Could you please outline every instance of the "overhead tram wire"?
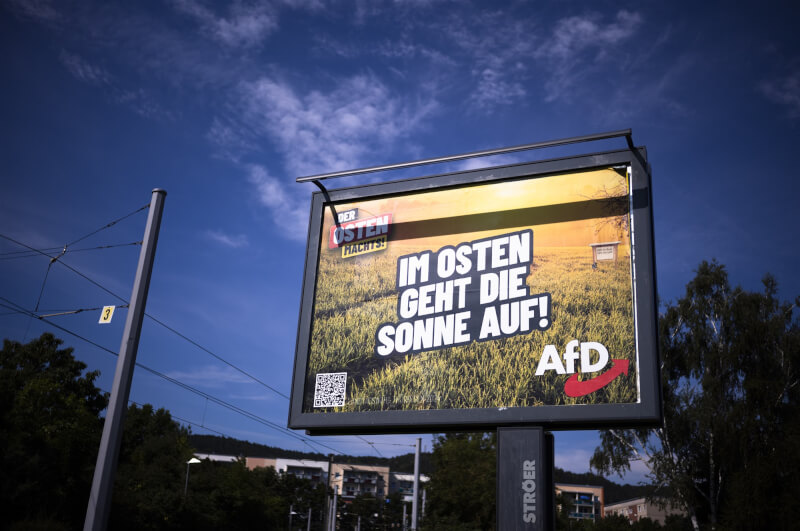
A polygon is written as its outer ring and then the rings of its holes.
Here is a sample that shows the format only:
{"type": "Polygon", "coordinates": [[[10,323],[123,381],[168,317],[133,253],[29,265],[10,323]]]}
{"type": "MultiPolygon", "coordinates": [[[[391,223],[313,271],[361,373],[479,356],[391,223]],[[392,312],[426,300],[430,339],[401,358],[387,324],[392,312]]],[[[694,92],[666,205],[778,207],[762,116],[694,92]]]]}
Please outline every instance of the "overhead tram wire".
{"type": "Polygon", "coordinates": [[[104,230],[129,217],[149,207],[149,203],[132,212],[112,221],[97,229],[71,242],[64,245],[60,255],[53,257],[52,255],[49,263],[41,286],[40,291],[34,311],[38,311],[39,304],[43,295],[46,284],[52,264],[60,259],[67,251],[68,247],[104,230]]]}
{"type": "MultiPolygon", "coordinates": [[[[232,368],[268,389],[287,400],[291,400],[286,394],[279,391],[246,371],[242,369],[186,336],[155,317],[145,312],[146,316],[166,329],[180,337],[194,346],[200,349],[232,368]]],[[[63,261],[59,261],[60,264],[69,269],[100,289],[121,301],[127,305],[129,301],[105,287],[63,261]]],[[[0,237],[4,238],[16,244],[51,258],[48,254],[33,248],[6,235],[0,234],[0,237]]],[[[357,436],[372,447],[378,454],[382,456],[372,443],[360,436],[357,436]]]]}
{"type": "MultiPolygon", "coordinates": [[[[280,396],[288,400],[289,398],[286,394],[270,386],[261,380],[218,355],[168,325],[150,314],[145,313],[146,316],[161,326],[180,337],[191,344],[200,349],[244,375],[280,396]]],[[[95,286],[127,305],[128,301],[120,295],[105,287],[63,261],[59,261],[60,264],[77,274],[95,286]]],[[[48,257],[53,258],[48,254],[35,249],[6,235],[0,234],[0,237],[48,257]]]]}
{"type": "MultiPolygon", "coordinates": [[[[27,250],[23,251],[19,251],[0,253],[0,260],[9,260],[34,257],[43,254],[48,255],[45,253],[59,251],[63,247],[54,247],[56,248],[35,249],[32,251],[27,250]]],[[[142,241],[136,241],[134,242],[104,245],[93,247],[74,249],[67,249],[64,253],[65,255],[70,253],[109,249],[114,248],[138,245],[142,245],[142,241]]]]}
{"type": "Polygon", "coordinates": [[[117,219],[112,221],[97,229],[65,245],[65,249],[85,239],[106,229],[111,227],[117,223],[142,211],[150,207],[149,203],[117,219]]]}
{"type": "Polygon", "coordinates": [[[356,435],[356,437],[371,446],[373,450],[377,453],[379,457],[383,458],[386,456],[383,456],[379,450],[375,447],[375,443],[370,441],[359,435],[356,435]]]}
{"type": "MultiPolygon", "coordinates": [[[[216,430],[203,425],[200,425],[196,423],[180,417],[170,412],[171,418],[176,419],[182,422],[198,428],[212,432],[220,436],[230,438],[235,438],[231,436],[216,430]]],[[[142,408],[142,405],[136,402],[130,401],[132,402],[142,408]]]]}
{"type": "Polygon", "coordinates": [[[285,399],[289,400],[289,396],[270,386],[261,380],[245,371],[206,348],[186,336],[158,319],[146,313],[145,314],[146,316],[158,324],[198,348],[246,376],[285,399]]]}
{"type": "MultiPolygon", "coordinates": [[[[415,445],[411,445],[399,443],[391,443],[370,441],[359,435],[354,436],[370,446],[381,458],[386,458],[376,447],[376,445],[406,447],[415,447],[415,445]]],[[[65,311],[61,311],[43,315],[36,315],[36,319],[44,320],[44,318],[79,313],[89,311],[93,311],[103,309],[99,307],[97,308],[91,308],[65,311]]],[[[31,315],[27,310],[21,309],[12,311],[5,313],[0,313],[0,316],[21,314],[22,315],[31,315]]],[[[205,425],[198,425],[189,421],[184,422],[196,425],[204,429],[205,425]]],[[[346,443],[351,442],[344,440],[337,440],[332,442],[346,443]]],[[[0,304],[0,305],[10,309],[12,307],[0,304]]],[[[124,309],[127,305],[118,307],[124,309]]],[[[174,415],[175,418],[180,418],[174,415]]]]}
{"type": "MultiPolygon", "coordinates": [[[[196,423],[180,417],[174,414],[170,410],[169,414],[172,419],[176,419],[181,422],[206,430],[213,432],[218,435],[224,437],[230,437],[230,436],[214,429],[196,423]]],[[[153,404],[143,404],[138,402],[131,399],[127,399],[129,404],[133,404],[141,408],[145,407],[147,405],[153,406],[153,404]]],[[[102,392],[110,394],[110,391],[102,388],[99,388],[102,392]]]]}
{"type": "MultiPolygon", "coordinates": [[[[47,310],[54,313],[42,315],[33,315],[38,319],[48,323],[89,343],[96,347],[105,350],[109,350],[104,347],[93,342],[44,319],[44,318],[98,310],[102,309],[99,307],[74,310],[60,311],[47,310]]],[[[415,447],[415,445],[396,443],[370,441],[357,434],[356,437],[372,447],[379,457],[386,458],[376,447],[376,445],[406,447],[415,447]]],[[[0,316],[11,315],[22,315],[31,316],[31,312],[12,302],[7,299],[0,297],[3,300],[20,308],[21,309],[15,309],[10,306],[0,303],[0,306],[13,310],[5,313],[0,313],[0,316]]],[[[342,443],[345,444],[351,441],[338,439],[330,442],[342,443]]],[[[136,364],[148,371],[147,367],[136,364]]],[[[126,309],[127,305],[117,307],[126,309]]],[[[212,399],[210,394],[205,400],[212,399]]],[[[203,424],[198,426],[205,428],[203,424]]]]}
{"type": "MultiPolygon", "coordinates": [[[[36,314],[36,312],[32,312],[38,320],[47,317],[52,317],[77,314],[85,312],[102,310],[104,307],[97,307],[93,308],[84,308],[72,310],[39,310],[46,313],[36,314]]],[[[4,315],[21,314],[28,315],[27,310],[19,310],[12,312],[4,313],[0,315],[4,315]]],[[[124,305],[116,306],[116,308],[128,308],[128,304],[124,305]]]]}
{"type": "MultiPolygon", "coordinates": [[[[274,429],[299,441],[317,445],[342,455],[342,452],[321,442],[310,440],[276,423],[245,410],[178,380],[170,377],[137,361],[136,366],[146,371],[186,390],[203,397],[223,407],[261,424],[274,429]]],[[[38,319],[95,347],[118,358],[118,353],[102,345],[79,334],[46,319],[37,317],[38,319]]],[[[8,304],[0,303],[0,307],[4,307],[11,310],[18,310],[32,317],[36,317],[33,313],[16,303],[0,295],[0,300],[8,304]]]]}
{"type": "MultiPolygon", "coordinates": [[[[190,385],[168,376],[156,370],[137,362],[136,366],[146,371],[186,390],[203,397],[223,407],[280,432],[302,442],[309,440],[273,422],[200,390],[190,385]]],[[[85,337],[46,319],[38,318],[42,321],[100,349],[116,357],[117,353],[85,337]]],[[[0,296],[0,300],[12,305],[0,303],[0,306],[14,310],[18,309],[23,313],[36,317],[32,313],[16,303],[0,296]]],[[[309,442],[341,454],[341,451],[316,441],[309,442]]]]}
{"type": "Polygon", "coordinates": [[[18,257],[15,255],[29,255],[24,257],[33,256],[37,256],[37,253],[42,252],[54,252],[63,248],[61,247],[51,247],[47,248],[37,249],[33,252],[28,250],[20,251],[11,251],[0,253],[0,259],[12,259],[18,257]],[[4,258],[9,257],[11,258],[4,258]]]}
{"type": "MultiPolygon", "coordinates": [[[[390,446],[407,447],[414,448],[417,446],[414,444],[395,443],[383,442],[368,442],[368,444],[371,444],[385,446],[390,446]]],[[[343,444],[352,443],[352,440],[338,439],[328,439],[328,442],[335,443],[339,443],[343,444]]]]}

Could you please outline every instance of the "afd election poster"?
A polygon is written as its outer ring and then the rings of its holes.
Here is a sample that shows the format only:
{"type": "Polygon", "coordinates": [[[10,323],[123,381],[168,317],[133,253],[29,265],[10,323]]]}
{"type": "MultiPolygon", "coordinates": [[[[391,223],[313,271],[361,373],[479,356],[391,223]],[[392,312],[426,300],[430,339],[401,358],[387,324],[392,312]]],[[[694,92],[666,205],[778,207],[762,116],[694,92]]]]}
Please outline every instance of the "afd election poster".
{"type": "Polygon", "coordinates": [[[621,166],[360,199],[335,204],[338,225],[329,207],[323,212],[302,403],[302,413],[376,412],[637,403],[640,398],[631,250],[631,199],[630,168],[621,166]]]}

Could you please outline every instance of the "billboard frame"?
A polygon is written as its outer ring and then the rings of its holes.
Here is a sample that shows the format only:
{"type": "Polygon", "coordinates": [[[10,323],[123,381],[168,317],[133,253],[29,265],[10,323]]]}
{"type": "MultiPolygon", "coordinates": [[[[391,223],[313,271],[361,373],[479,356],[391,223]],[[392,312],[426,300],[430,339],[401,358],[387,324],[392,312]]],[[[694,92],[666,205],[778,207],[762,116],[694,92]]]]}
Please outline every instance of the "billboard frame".
{"type": "Polygon", "coordinates": [[[651,175],[645,147],[639,147],[436,175],[316,192],[312,196],[297,338],[288,423],[289,428],[306,430],[310,435],[405,433],[430,433],[448,431],[479,431],[505,427],[538,425],[550,429],[592,429],[612,427],[636,427],[655,426],[661,422],[661,388],[657,330],[657,299],[652,209],[651,175]],[[633,294],[639,377],[639,402],[635,403],[532,406],[528,407],[374,411],[366,412],[302,412],[313,318],[313,309],[321,242],[326,235],[321,232],[325,207],[366,199],[523,179],[537,178],[624,165],[631,167],[631,213],[634,230],[631,241],[633,294]]]}

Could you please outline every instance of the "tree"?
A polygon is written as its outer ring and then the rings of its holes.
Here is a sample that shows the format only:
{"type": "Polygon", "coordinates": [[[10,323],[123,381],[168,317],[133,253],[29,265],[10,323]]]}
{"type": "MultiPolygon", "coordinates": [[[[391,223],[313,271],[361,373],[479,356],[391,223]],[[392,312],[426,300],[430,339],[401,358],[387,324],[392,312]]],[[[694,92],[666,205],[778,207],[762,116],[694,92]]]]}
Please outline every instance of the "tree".
{"type": "Polygon", "coordinates": [[[449,434],[438,437],[434,444],[432,459],[434,469],[428,488],[428,506],[424,524],[426,529],[457,529],[461,530],[476,529],[485,530],[494,528],[496,523],[495,511],[496,501],[496,434],[469,433],[467,434],[449,434]]]}
{"type": "MultiPolygon", "coordinates": [[[[71,348],[60,348],[62,341],[49,334],[26,344],[5,340],[0,355],[0,529],[78,529],[83,525],[103,423],[100,415],[107,405],[107,397],[93,384],[100,372],[86,372],[87,366],[73,357],[71,348]]],[[[206,461],[192,467],[188,496],[184,496],[186,463],[194,451],[188,443],[189,430],[173,421],[168,411],[146,405],[127,409],[112,501],[109,529],[281,529],[287,526],[290,507],[306,516],[309,507],[314,511],[313,530],[322,528],[317,519],[324,504],[326,487],[287,475],[281,476],[272,468],[249,471],[242,460],[232,464],[206,461]]]]}
{"type": "Polygon", "coordinates": [[[339,521],[342,529],[356,529],[360,517],[361,528],[366,529],[377,529],[379,524],[382,509],[381,505],[385,502],[371,494],[366,493],[357,495],[353,500],[348,503],[340,504],[339,510],[341,517],[339,521]]]}
{"type": "MultiPolygon", "coordinates": [[[[407,517],[410,522],[410,505],[403,501],[404,496],[399,492],[392,492],[383,499],[381,520],[382,522],[382,529],[393,529],[402,525],[403,517],[403,506],[407,504],[407,517]]],[[[423,517],[420,504],[420,524],[423,517]]]]}
{"type": "MultiPolygon", "coordinates": [[[[305,530],[307,525],[307,516],[310,508],[312,515],[312,529],[316,529],[318,524],[321,529],[323,520],[322,515],[326,507],[328,488],[325,484],[314,482],[308,479],[297,477],[291,474],[283,474],[278,476],[279,489],[276,489],[280,496],[283,506],[281,510],[285,510],[286,515],[291,507],[298,515],[293,521],[297,528],[305,530]]],[[[268,469],[256,469],[262,471],[276,474],[273,468],[268,469]]]]}
{"type": "Polygon", "coordinates": [[[726,528],[789,528],[796,524],[783,505],[800,497],[800,487],[792,476],[800,467],[796,444],[800,437],[800,328],[793,312],[800,299],[794,305],[777,300],[777,282],[768,274],[763,281],[764,291],[757,293],[730,287],[725,267],[714,261],[701,263],[681,300],[666,307],[659,323],[661,349],[664,425],[654,430],[608,430],[601,432],[601,443],[591,461],[593,467],[604,472],[629,470],[631,460],[642,459],[649,466],[651,479],[659,486],[669,487],[679,505],[687,511],[695,529],[707,526],[713,529],[722,524],[726,528]]]}
{"type": "Polygon", "coordinates": [[[574,505],[573,503],[574,499],[564,495],[564,493],[559,493],[555,495],[556,512],[555,510],[555,527],[557,531],[567,531],[571,529],[571,521],[568,515],[572,512],[574,505]]]}
{"type": "Polygon", "coordinates": [[[188,430],[172,420],[170,413],[163,409],[155,410],[150,404],[140,407],[131,405],[126,412],[122,442],[112,501],[109,527],[113,529],[166,529],[179,527],[180,523],[176,517],[182,508],[186,462],[193,454],[188,442],[188,430]]]}
{"type": "Polygon", "coordinates": [[[100,437],[102,422],[98,414],[106,407],[107,397],[93,384],[100,372],[84,372],[87,366],[73,357],[73,348],[60,348],[62,341],[45,332],[41,337],[25,344],[5,339],[0,354],[0,484],[0,509],[4,524],[10,526],[15,522],[28,522],[22,526],[39,525],[52,529],[81,527],[84,518],[96,455],[93,451],[100,437]]]}

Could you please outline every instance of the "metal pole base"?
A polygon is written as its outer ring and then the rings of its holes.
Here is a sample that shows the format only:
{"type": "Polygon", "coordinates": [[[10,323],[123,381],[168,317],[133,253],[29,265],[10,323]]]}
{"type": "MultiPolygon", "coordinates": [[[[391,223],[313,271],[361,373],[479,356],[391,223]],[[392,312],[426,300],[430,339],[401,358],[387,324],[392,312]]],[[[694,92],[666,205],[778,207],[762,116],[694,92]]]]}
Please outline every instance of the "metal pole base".
{"type": "Polygon", "coordinates": [[[555,529],[555,516],[553,470],[554,455],[552,434],[544,432],[543,428],[497,428],[497,529],[515,531],[550,531],[555,529]]]}

